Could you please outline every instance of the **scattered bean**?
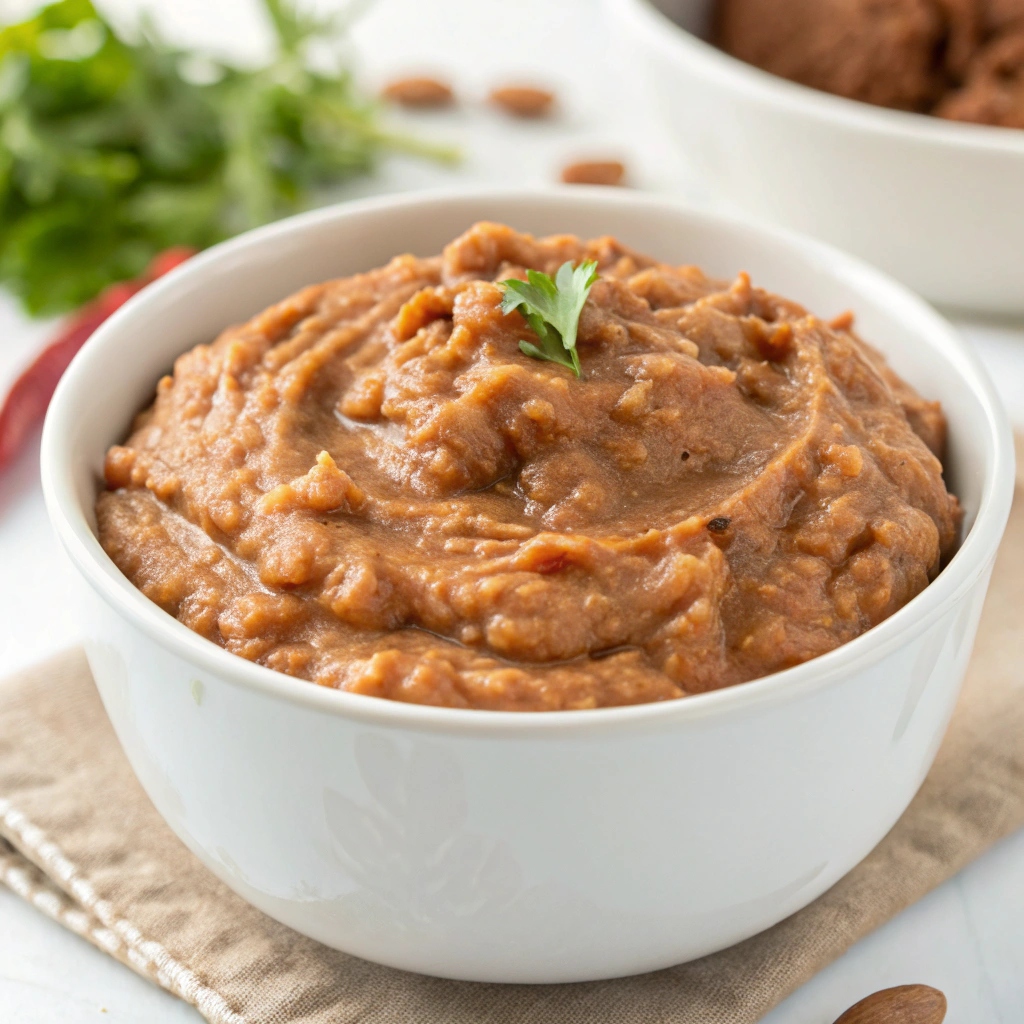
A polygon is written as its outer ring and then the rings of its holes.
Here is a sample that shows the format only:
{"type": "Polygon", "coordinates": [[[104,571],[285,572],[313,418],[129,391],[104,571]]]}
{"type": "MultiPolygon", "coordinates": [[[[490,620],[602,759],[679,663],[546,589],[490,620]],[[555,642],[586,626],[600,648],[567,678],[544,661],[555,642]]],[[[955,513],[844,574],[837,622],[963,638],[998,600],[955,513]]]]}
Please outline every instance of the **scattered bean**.
{"type": "Polygon", "coordinates": [[[556,99],[552,92],[538,87],[523,85],[508,85],[494,88],[488,96],[491,102],[511,115],[526,118],[540,118],[548,115],[556,99]]]}
{"type": "Polygon", "coordinates": [[[452,104],[454,97],[452,87],[446,82],[430,77],[407,77],[392,81],[385,86],[381,94],[387,100],[407,107],[422,109],[443,107],[452,104]]]}
{"type": "Polygon", "coordinates": [[[622,162],[609,160],[610,161],[583,161],[570,164],[562,169],[561,178],[564,183],[612,186],[622,185],[625,175],[625,167],[622,162]]]}
{"type": "Polygon", "coordinates": [[[925,985],[913,984],[885,989],[877,992],[860,1001],[843,1013],[834,1024],[941,1024],[946,1017],[947,1002],[943,992],[925,985]]]}

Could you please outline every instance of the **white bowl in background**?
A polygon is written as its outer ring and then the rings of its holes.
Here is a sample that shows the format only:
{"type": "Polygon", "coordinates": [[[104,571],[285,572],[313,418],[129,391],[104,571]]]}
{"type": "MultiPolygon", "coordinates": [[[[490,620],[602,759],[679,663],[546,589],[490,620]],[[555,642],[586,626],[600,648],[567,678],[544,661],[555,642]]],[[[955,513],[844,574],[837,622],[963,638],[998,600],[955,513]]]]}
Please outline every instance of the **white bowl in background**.
{"type": "Polygon", "coordinates": [[[709,188],[744,214],[810,234],[865,258],[940,305],[996,314],[1024,316],[1024,130],[965,124],[868,105],[796,84],[735,59],[704,41],[714,0],[604,0],[611,27],[631,59],[628,66],[643,76],[666,126],[709,188]]]}
{"type": "Polygon", "coordinates": [[[428,974],[487,981],[554,982],[627,975],[699,957],[764,929],[809,903],[864,857],[903,812],[931,765],[960,687],[1014,485],[1009,426],[983,370],[952,329],[923,302],[871,268],[818,243],[625,192],[571,190],[424,195],[366,201],[317,211],[253,232],[206,252],[141,293],[98,330],[65,374],[50,408],[43,437],[42,471],[48,514],[83,583],[88,658],[109,715],[136,774],[168,824],[208,868],[255,906],[311,937],[370,960],[428,974]],[[105,449],[121,439],[177,355],[310,282],[375,267],[398,252],[433,253],[475,221],[486,217],[537,233],[612,234],[667,261],[698,263],[717,276],[748,269],[755,282],[802,301],[826,317],[852,307],[862,330],[925,395],[942,400],[951,421],[950,478],[966,509],[965,542],[935,582],[887,621],[833,653],[761,680],[668,703],[577,712],[497,713],[409,705],[318,687],[238,658],[194,633],[146,599],[118,570],[97,542],[93,509],[105,449]]]}

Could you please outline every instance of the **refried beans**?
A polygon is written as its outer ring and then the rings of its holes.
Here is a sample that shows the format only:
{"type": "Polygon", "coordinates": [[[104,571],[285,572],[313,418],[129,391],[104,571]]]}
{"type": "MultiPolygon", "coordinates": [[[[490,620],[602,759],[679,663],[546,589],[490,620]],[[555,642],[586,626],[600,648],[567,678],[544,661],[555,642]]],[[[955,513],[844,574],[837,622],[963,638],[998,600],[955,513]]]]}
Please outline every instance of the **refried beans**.
{"type": "Polygon", "coordinates": [[[953,120],[1024,129],[1024,0],[715,0],[714,40],[729,54],[782,77],[841,96],[887,107],[931,114],[953,120]]]}
{"type": "Polygon", "coordinates": [[[430,259],[401,255],[379,270],[309,287],[179,358],[123,445],[109,449],[97,512],[101,544],[143,594],[202,636],[245,658],[318,684],[396,700],[463,708],[530,711],[587,708],[666,700],[740,683],[827,653],[885,619],[926,587],[957,543],[961,509],[942,481],[945,420],[937,403],[922,400],[852,329],[851,316],[826,323],[792,302],[754,287],[744,273],[730,284],[640,255],[611,238],[533,237],[481,222],[430,259]],[[502,315],[500,280],[593,258],[601,270],[579,319],[578,348],[583,375],[521,353],[518,342],[533,336],[519,312],[502,315]]]}

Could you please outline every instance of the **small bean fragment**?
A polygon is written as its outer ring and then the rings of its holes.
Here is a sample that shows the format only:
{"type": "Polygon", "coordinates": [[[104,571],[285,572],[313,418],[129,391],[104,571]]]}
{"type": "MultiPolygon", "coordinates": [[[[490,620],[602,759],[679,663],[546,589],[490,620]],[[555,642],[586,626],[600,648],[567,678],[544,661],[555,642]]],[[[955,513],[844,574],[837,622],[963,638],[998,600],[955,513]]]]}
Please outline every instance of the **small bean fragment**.
{"type": "Polygon", "coordinates": [[[381,92],[383,98],[406,107],[422,109],[443,107],[452,104],[454,97],[452,87],[447,83],[438,79],[429,77],[408,77],[390,81],[381,92]]]}
{"type": "Polygon", "coordinates": [[[490,102],[513,116],[525,118],[539,118],[547,116],[550,112],[555,100],[554,93],[538,87],[523,85],[507,85],[494,88],[489,95],[490,102]]]}
{"type": "Polygon", "coordinates": [[[940,991],[929,986],[918,984],[911,984],[885,989],[874,993],[857,1003],[840,1016],[834,1024],[942,1024],[946,1016],[947,1004],[945,995],[940,991]]]}
{"type": "Polygon", "coordinates": [[[562,168],[561,179],[564,183],[573,184],[584,184],[610,186],[617,186],[622,184],[625,176],[625,166],[621,161],[582,161],[570,164],[562,168]]]}

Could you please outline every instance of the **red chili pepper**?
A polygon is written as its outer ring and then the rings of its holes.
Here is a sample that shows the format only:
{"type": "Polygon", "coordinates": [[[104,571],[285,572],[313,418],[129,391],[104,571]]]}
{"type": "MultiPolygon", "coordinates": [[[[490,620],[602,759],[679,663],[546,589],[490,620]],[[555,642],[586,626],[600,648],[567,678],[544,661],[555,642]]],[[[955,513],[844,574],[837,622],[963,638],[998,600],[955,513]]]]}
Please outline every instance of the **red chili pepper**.
{"type": "Polygon", "coordinates": [[[74,356],[93,332],[126,301],[150,282],[167,273],[194,255],[195,251],[184,247],[173,247],[156,256],[143,275],[135,280],[110,285],[96,298],[72,315],[63,325],[56,339],[40,352],[14,383],[0,407],[0,470],[13,461],[36,424],[42,420],[58,382],[74,356]]]}

